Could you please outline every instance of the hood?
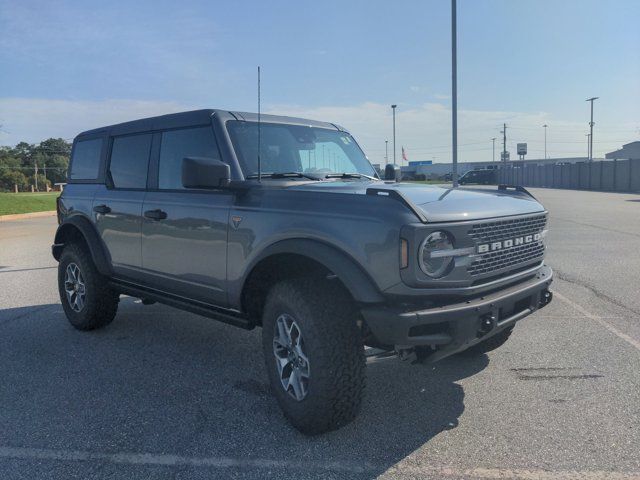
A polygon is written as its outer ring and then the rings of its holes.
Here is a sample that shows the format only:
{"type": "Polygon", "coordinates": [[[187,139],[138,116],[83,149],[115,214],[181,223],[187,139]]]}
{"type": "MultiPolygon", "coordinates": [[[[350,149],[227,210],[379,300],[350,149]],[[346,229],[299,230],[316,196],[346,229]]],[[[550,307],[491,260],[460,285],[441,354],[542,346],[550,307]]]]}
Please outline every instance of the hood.
{"type": "Polygon", "coordinates": [[[489,188],[460,188],[454,189],[428,185],[409,183],[386,183],[378,181],[356,181],[311,182],[292,186],[293,189],[342,193],[365,194],[368,188],[374,188],[384,190],[396,190],[422,211],[428,222],[442,222],[475,220],[540,212],[544,211],[544,207],[535,199],[523,193],[512,190],[508,192],[498,191],[497,187],[489,188]]]}

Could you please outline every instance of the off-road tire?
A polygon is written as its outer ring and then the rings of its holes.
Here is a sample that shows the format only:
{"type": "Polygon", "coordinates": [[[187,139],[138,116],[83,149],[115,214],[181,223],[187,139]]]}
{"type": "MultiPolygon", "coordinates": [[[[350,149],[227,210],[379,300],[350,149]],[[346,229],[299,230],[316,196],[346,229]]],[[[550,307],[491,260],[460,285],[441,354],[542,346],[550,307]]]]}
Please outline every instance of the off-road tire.
{"type": "Polygon", "coordinates": [[[109,287],[107,279],[97,271],[90,254],[83,245],[76,243],[71,243],[65,246],[60,258],[58,268],[58,284],[60,299],[67,318],[74,328],[84,331],[101,328],[111,323],[116,314],[120,295],[109,287]],[[65,274],[67,267],[70,263],[74,263],[80,268],[86,289],[84,307],[79,311],[75,311],[70,304],[65,291],[65,274]]]}
{"type": "Polygon", "coordinates": [[[365,364],[364,349],[360,331],[356,323],[357,313],[351,300],[338,283],[325,280],[297,279],[283,281],[275,285],[268,294],[263,314],[263,347],[267,372],[270,381],[271,389],[286,417],[302,434],[313,435],[337,429],[353,420],[359,412],[365,384],[365,364]],[[304,348],[310,368],[307,392],[303,400],[296,400],[283,388],[276,364],[273,344],[277,318],[284,314],[292,316],[300,328],[304,342],[304,348]]]}
{"type": "Polygon", "coordinates": [[[463,353],[473,356],[474,355],[478,355],[490,352],[500,347],[505,344],[510,337],[513,331],[514,327],[510,327],[475,345],[464,351],[463,353]]]}

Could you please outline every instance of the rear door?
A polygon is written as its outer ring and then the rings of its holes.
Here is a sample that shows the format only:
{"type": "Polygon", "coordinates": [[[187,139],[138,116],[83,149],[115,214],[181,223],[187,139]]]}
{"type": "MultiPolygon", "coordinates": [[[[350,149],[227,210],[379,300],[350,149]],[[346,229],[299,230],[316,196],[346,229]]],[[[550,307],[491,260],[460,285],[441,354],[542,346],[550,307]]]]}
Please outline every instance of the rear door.
{"type": "Polygon", "coordinates": [[[147,194],[143,208],[142,233],[142,262],[148,284],[164,291],[216,305],[225,306],[227,302],[226,278],[227,242],[228,216],[235,195],[228,190],[204,190],[184,189],[181,180],[182,159],[191,156],[222,160],[211,124],[165,131],[158,135],[159,152],[154,157],[150,185],[154,186],[147,194]]]}
{"type": "Polygon", "coordinates": [[[107,171],[107,185],[100,188],[94,197],[93,208],[97,228],[107,248],[116,275],[135,280],[141,279],[141,245],[142,207],[146,190],[151,144],[153,135],[149,133],[117,136],[112,139],[107,171]]]}

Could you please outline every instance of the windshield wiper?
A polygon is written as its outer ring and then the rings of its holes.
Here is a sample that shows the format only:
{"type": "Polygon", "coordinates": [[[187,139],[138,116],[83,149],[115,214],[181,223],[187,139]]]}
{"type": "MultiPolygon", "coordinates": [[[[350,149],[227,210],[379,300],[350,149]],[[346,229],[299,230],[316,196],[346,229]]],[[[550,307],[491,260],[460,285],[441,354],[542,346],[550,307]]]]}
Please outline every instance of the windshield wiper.
{"type": "MultiPolygon", "coordinates": [[[[261,177],[273,179],[288,178],[304,178],[317,181],[320,180],[318,177],[310,175],[300,172],[272,172],[270,173],[261,173],[261,177]]],[[[253,179],[258,178],[258,174],[252,174],[245,177],[248,179],[253,179]]]]}
{"type": "Polygon", "coordinates": [[[354,173],[344,172],[342,173],[334,173],[328,174],[323,178],[364,178],[372,180],[378,180],[377,178],[363,174],[359,173],[354,173]]]}

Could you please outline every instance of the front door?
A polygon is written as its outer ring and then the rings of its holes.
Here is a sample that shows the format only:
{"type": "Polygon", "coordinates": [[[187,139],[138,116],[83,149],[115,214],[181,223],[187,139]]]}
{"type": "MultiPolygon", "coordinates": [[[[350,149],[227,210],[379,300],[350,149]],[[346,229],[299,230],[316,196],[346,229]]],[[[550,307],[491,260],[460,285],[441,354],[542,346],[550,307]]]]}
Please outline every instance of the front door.
{"type": "Polygon", "coordinates": [[[157,188],[148,192],[143,205],[142,234],[142,263],[148,284],[160,290],[219,306],[227,306],[226,274],[227,248],[227,234],[230,209],[235,195],[227,190],[200,190],[184,189],[181,180],[182,159],[188,156],[221,159],[211,125],[179,129],[162,132],[157,167],[157,188]]]}
{"type": "Polygon", "coordinates": [[[142,260],[148,283],[158,289],[189,298],[221,306],[226,305],[226,271],[228,218],[232,197],[230,193],[205,193],[149,192],[143,205],[142,242],[142,260]]]}

